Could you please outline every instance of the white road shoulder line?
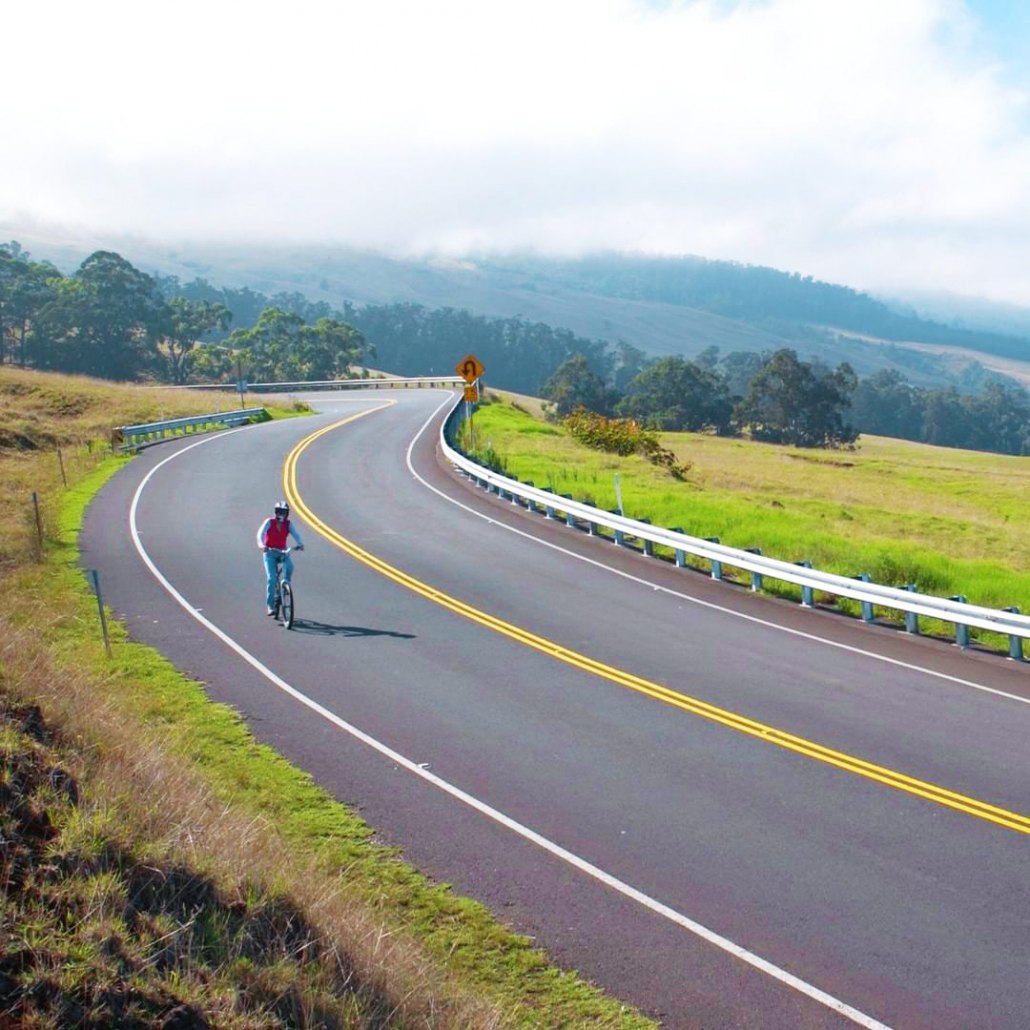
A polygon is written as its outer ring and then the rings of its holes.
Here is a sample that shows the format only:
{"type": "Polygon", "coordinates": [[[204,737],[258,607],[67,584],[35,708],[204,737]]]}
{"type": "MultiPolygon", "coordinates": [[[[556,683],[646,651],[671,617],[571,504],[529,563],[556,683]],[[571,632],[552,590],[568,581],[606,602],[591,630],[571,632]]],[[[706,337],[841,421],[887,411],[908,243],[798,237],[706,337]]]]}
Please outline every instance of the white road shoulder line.
{"type": "Polygon", "coordinates": [[[290,685],[195,608],[164,576],[144,548],[137,524],[137,513],[140,500],[149,481],[163,466],[194,448],[225,437],[236,431],[200,440],[165,458],[146,474],[134,494],[129,514],[130,534],[140,558],[161,585],[182,608],[273,685],[333,725],[375,750],[395,763],[495,822],[505,827],[573,867],[718,948],[868,1030],[890,1030],[889,1027],[636,889],[445,780],[349,723],[290,685]]]}
{"type": "Polygon", "coordinates": [[[813,642],[873,659],[896,667],[905,669],[1030,706],[1030,699],[982,684],[833,640],[757,617],[677,591],[562,547],[500,521],[457,500],[426,481],[414,468],[412,453],[417,442],[448,401],[444,401],[434,412],[413,438],[407,451],[406,460],[409,472],[422,485],[446,501],[493,525],[522,537],[540,546],[546,547],[625,579],[667,594],[681,600],[813,642]]]}

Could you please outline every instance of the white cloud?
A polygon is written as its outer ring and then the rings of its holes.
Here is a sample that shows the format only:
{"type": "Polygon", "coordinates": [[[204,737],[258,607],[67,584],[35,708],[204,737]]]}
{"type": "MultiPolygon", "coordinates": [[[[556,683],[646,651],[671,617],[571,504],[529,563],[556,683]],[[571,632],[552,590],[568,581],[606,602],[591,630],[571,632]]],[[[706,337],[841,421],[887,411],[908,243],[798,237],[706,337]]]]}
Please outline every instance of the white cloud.
{"type": "Polygon", "coordinates": [[[760,0],[635,3],[630,0],[524,0],[520,3],[312,0],[292,5],[185,0],[174,7],[97,0],[89,5],[58,1],[7,12],[6,77],[20,87],[0,115],[8,156],[0,169],[0,218],[21,213],[141,234],[329,240],[397,249],[535,248],[568,251],[602,247],[690,253],[772,265],[866,288],[940,288],[1030,303],[1030,282],[1021,281],[1030,256],[1030,138],[1026,91],[1013,87],[1016,76],[991,58],[972,16],[959,0],[760,0]]]}

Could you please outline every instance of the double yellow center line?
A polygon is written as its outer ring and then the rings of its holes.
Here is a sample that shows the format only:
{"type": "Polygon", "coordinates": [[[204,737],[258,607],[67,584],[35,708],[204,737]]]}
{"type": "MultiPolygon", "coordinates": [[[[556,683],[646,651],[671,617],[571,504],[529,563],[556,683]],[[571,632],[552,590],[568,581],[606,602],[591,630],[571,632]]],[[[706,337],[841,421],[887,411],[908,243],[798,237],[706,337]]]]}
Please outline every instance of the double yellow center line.
{"type": "Polygon", "coordinates": [[[354,558],[402,586],[459,615],[562,662],[677,708],[769,743],[887,786],[1030,836],[1030,818],[824,746],[815,742],[681,693],[665,686],[608,665],[509,623],[428,585],[373,555],[326,524],[305,505],[297,486],[297,463],[304,450],[320,437],[394,402],[384,405],[363,411],[316,431],[298,443],[287,457],[284,469],[284,489],[291,506],[324,538],[354,558]]]}

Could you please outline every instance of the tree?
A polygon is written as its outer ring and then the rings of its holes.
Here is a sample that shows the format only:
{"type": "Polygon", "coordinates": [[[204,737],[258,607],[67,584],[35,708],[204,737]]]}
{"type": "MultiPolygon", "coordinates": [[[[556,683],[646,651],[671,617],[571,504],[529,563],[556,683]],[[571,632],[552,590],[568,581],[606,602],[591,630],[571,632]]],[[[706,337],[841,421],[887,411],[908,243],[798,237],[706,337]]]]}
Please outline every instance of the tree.
{"type": "Polygon", "coordinates": [[[970,448],[1017,455],[1027,454],[1030,449],[1030,399],[1025,389],[1015,384],[989,381],[979,394],[961,398],[968,417],[969,437],[963,445],[970,448]]]}
{"type": "Polygon", "coordinates": [[[203,337],[215,329],[226,330],[232,316],[224,304],[205,300],[194,302],[182,297],[175,297],[163,307],[158,320],[157,348],[165,363],[167,379],[178,385],[186,383],[195,362],[195,349],[203,337]]]}
{"type": "Polygon", "coordinates": [[[748,396],[737,407],[736,418],[754,439],[810,447],[840,446],[854,441],[857,435],[852,427],[844,423],[844,413],[858,381],[850,367],[845,362],[832,372],[800,361],[793,350],[785,348],[775,352],[752,381],[748,396]]]}
{"type": "Polygon", "coordinates": [[[608,414],[612,398],[602,379],[591,369],[584,354],[576,354],[561,364],[541,388],[541,396],[551,403],[551,414],[557,418],[564,418],[577,408],[582,407],[599,414],[608,414]]]}
{"type": "Polygon", "coordinates": [[[321,317],[315,324],[302,327],[300,335],[301,347],[299,358],[303,378],[316,380],[323,379],[346,378],[350,373],[350,366],[361,362],[368,349],[374,353],[374,348],[368,348],[365,338],[357,329],[345,322],[335,318],[321,317]]]}
{"type": "Polygon", "coordinates": [[[153,279],[113,252],[98,251],[86,259],[74,275],[57,281],[53,297],[39,313],[39,331],[35,344],[37,366],[116,379],[132,379],[157,367],[156,328],[162,302],[153,279]]]}
{"type": "Polygon", "coordinates": [[[718,366],[726,382],[727,390],[731,398],[742,398],[747,396],[753,379],[761,370],[771,357],[770,351],[761,353],[742,351],[736,351],[728,354],[718,362],[718,366]]]}
{"type": "Polygon", "coordinates": [[[301,316],[270,306],[262,312],[254,327],[233,330],[224,345],[210,344],[198,348],[195,369],[215,378],[224,378],[232,374],[234,367],[234,354],[245,354],[248,375],[256,381],[306,381],[346,378],[351,364],[359,362],[366,350],[366,342],[362,334],[352,326],[338,319],[321,318],[312,326],[307,325],[301,316]]]}
{"type": "Polygon", "coordinates": [[[912,440],[920,440],[923,430],[923,412],[924,404],[921,391],[911,385],[900,372],[894,369],[881,369],[868,378],[859,381],[851,400],[851,420],[860,432],[912,440]]]}
{"type": "Polygon", "coordinates": [[[613,388],[615,393],[622,394],[633,380],[642,372],[646,370],[653,361],[644,351],[620,339],[615,346],[613,369],[613,388]]]}
{"type": "Polygon", "coordinates": [[[732,406],[724,379],[715,370],[703,368],[677,355],[662,359],[638,375],[629,385],[617,408],[620,415],[638,420],[649,428],[670,431],[684,430],[693,431],[713,430],[718,433],[726,433],[730,424],[732,406]]]}
{"type": "Polygon", "coordinates": [[[924,416],[922,437],[924,442],[939,446],[962,447],[969,438],[968,412],[957,389],[951,387],[945,390],[928,390],[924,395],[924,416]]]}
{"type": "Polygon", "coordinates": [[[26,342],[29,328],[36,320],[41,310],[53,297],[53,282],[61,278],[57,269],[48,262],[33,262],[19,244],[14,242],[0,246],[0,365],[6,360],[10,344],[10,361],[14,361],[17,348],[20,364],[24,367],[26,359],[26,342]]]}

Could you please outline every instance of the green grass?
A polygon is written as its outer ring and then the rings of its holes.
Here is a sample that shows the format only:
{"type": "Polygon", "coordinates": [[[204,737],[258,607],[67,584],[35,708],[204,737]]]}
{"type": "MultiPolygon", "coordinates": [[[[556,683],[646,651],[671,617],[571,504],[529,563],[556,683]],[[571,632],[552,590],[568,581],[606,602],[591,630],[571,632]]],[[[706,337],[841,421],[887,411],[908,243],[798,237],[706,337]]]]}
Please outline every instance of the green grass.
{"type": "MultiPolygon", "coordinates": [[[[816,568],[846,576],[868,573],[874,582],[898,586],[914,583],[921,592],[946,596],[965,595],[969,602],[999,608],[1015,605],[1030,610],[1030,459],[939,448],[882,438],[863,437],[854,451],[815,451],[695,434],[661,433],[661,443],[691,467],[684,484],[638,457],[620,458],[586,448],[550,424],[542,434],[540,419],[504,401],[483,405],[474,416],[476,439],[481,449],[489,443],[509,474],[610,510],[616,507],[615,474],[619,477],[625,514],[667,527],[680,527],[695,537],[718,537],[723,544],[739,548],[759,547],[765,555],[788,561],[810,560],[816,568]]],[[[1007,650],[1007,640],[973,631],[974,638],[1007,650]]],[[[768,589],[794,598],[795,589],[766,580],[768,589]]],[[[951,634],[951,627],[926,622],[926,630],[951,634]]],[[[842,609],[853,608],[841,598],[842,609]]]]}
{"type": "MultiPolygon", "coordinates": [[[[71,564],[51,587],[80,597],[75,619],[50,638],[65,662],[87,663],[91,672],[108,680],[108,697],[145,727],[160,727],[166,746],[196,764],[220,801],[257,814],[272,824],[289,847],[301,854],[316,855],[323,870],[346,871],[340,885],[347,895],[370,905],[379,917],[416,936],[452,976],[459,976],[463,989],[480,992],[509,1014],[509,1025],[642,1027],[652,1025],[575,976],[560,974],[528,940],[502,927],[482,905],[453,893],[447,885],[432,883],[388,849],[374,842],[374,830],[269,747],[256,742],[235,712],[208,700],[200,684],[187,680],[150,648],[127,641],[122,625],[112,623],[115,660],[108,663],[99,644],[95,601],[84,589],[71,564]]],[[[88,487],[65,513],[63,559],[72,557],[71,535],[79,521],[88,487]]]]}
{"type": "MultiPolygon", "coordinates": [[[[84,511],[97,490],[128,461],[89,443],[87,428],[70,429],[57,418],[24,450],[0,452],[0,486],[20,490],[30,481],[44,498],[45,553],[30,556],[26,546],[10,548],[0,571],[0,694],[10,710],[42,705],[51,741],[37,763],[46,770],[60,763],[74,769],[82,798],[74,805],[40,789],[3,794],[5,827],[12,811],[43,811],[57,833],[30,852],[33,892],[5,892],[0,975],[13,968],[39,1004],[30,1014],[35,1026],[56,1026],[83,1020],[95,1008],[100,1020],[157,1019],[174,999],[224,1026],[347,1025],[431,1025],[439,1027],[646,1027],[654,1024],[571,973],[560,971],[528,940],[503,926],[481,905],[429,880],[375,840],[375,831],[273,750],[257,742],[234,710],[210,702],[201,684],[186,679],[155,651],[129,640],[124,626],[108,617],[114,657],[104,655],[96,604],[78,565],[77,537],[84,511]],[[64,439],[70,487],[62,488],[51,444],[64,439]],[[142,897],[154,898],[145,919],[137,917],[142,897]]],[[[114,425],[141,420],[123,391],[89,384],[82,410],[102,407],[114,425]]],[[[0,720],[0,745],[13,740],[4,770],[40,751],[29,735],[17,732],[18,716],[0,720]]],[[[54,393],[56,408],[76,395],[76,382],[66,378],[54,393]]],[[[21,543],[34,536],[34,519],[26,519],[21,543]]]]}

